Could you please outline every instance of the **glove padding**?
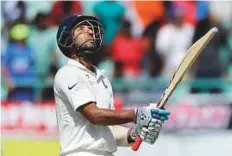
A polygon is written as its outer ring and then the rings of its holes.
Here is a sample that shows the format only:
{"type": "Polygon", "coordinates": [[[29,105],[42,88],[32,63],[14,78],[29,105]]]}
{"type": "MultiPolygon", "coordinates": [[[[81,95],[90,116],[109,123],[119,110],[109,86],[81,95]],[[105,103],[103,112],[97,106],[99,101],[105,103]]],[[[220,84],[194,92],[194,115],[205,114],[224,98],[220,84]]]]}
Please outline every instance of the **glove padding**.
{"type": "Polygon", "coordinates": [[[150,144],[154,144],[155,142],[158,138],[160,132],[163,127],[163,125],[164,121],[155,119],[152,119],[152,120],[147,127],[142,127],[142,129],[140,135],[141,139],[146,142],[150,144]]]}
{"type": "Polygon", "coordinates": [[[150,104],[150,106],[144,107],[139,108],[135,109],[135,123],[141,126],[141,127],[145,126],[149,126],[149,125],[153,118],[154,119],[155,119],[163,121],[168,120],[168,116],[170,115],[170,112],[166,110],[157,108],[156,105],[157,104],[150,104]]]}
{"type": "Polygon", "coordinates": [[[151,121],[148,127],[146,127],[140,128],[142,127],[136,124],[130,131],[130,135],[131,139],[135,141],[139,136],[140,136],[142,140],[150,144],[154,144],[156,140],[157,140],[161,129],[162,129],[163,125],[162,125],[164,121],[159,120],[155,119],[151,121]]]}
{"type": "Polygon", "coordinates": [[[130,129],[130,133],[129,134],[130,138],[134,141],[138,138],[140,133],[141,133],[141,129],[142,130],[140,126],[136,125],[134,125],[134,127],[130,129]]]}
{"type": "Polygon", "coordinates": [[[152,145],[153,144],[155,143],[159,136],[160,130],[154,131],[152,131],[145,127],[143,127],[140,135],[141,139],[146,142],[152,145]]]}

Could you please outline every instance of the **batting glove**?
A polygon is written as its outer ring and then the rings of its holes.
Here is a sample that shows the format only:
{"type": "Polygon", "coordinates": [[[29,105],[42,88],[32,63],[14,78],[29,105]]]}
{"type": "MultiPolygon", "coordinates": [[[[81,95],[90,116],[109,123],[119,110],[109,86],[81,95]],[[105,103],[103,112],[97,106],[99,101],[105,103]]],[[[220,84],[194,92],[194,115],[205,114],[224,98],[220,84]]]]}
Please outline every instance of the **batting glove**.
{"type": "Polygon", "coordinates": [[[140,136],[141,139],[146,142],[150,144],[154,144],[157,139],[158,139],[159,133],[161,129],[162,125],[157,124],[156,127],[158,127],[151,130],[147,128],[149,127],[144,127],[142,128],[138,125],[136,125],[131,129],[129,134],[131,139],[133,140],[133,142],[140,136]]]}
{"type": "Polygon", "coordinates": [[[163,121],[168,120],[168,116],[170,115],[170,112],[166,110],[157,108],[156,105],[156,104],[151,103],[150,106],[144,107],[139,108],[135,109],[135,123],[142,127],[147,126],[148,126],[149,128],[150,122],[152,127],[154,124],[155,123],[151,123],[151,121],[155,121],[156,122],[157,119],[159,122],[163,121]],[[154,120],[155,118],[156,120],[154,120]]]}
{"type": "MultiPolygon", "coordinates": [[[[160,132],[163,126],[164,121],[168,120],[168,116],[170,115],[170,112],[166,110],[157,108],[156,104],[151,102],[149,107],[145,107],[139,108],[135,111],[137,111],[137,118],[136,123],[137,123],[132,134],[133,134],[135,140],[140,134],[141,139],[146,142],[150,144],[154,144],[158,138],[160,132]]],[[[131,136],[132,138],[132,135],[131,136]]]]}

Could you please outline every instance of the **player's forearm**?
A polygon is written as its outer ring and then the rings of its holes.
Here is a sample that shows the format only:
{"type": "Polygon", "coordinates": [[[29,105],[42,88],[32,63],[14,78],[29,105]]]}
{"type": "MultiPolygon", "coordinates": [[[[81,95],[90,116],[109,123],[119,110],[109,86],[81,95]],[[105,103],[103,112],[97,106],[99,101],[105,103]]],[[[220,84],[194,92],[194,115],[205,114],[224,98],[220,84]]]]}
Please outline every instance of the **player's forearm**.
{"type": "Polygon", "coordinates": [[[118,125],[127,123],[132,122],[134,122],[134,111],[132,110],[117,111],[113,110],[105,109],[98,109],[93,113],[94,115],[92,121],[94,124],[103,125],[118,125]]]}
{"type": "Polygon", "coordinates": [[[129,110],[119,111],[107,109],[105,109],[97,107],[95,103],[94,102],[90,102],[90,103],[84,105],[78,108],[77,111],[79,111],[92,123],[98,125],[104,125],[106,126],[115,125],[126,124],[124,123],[134,122],[134,117],[135,115],[134,110],[129,110]]]}

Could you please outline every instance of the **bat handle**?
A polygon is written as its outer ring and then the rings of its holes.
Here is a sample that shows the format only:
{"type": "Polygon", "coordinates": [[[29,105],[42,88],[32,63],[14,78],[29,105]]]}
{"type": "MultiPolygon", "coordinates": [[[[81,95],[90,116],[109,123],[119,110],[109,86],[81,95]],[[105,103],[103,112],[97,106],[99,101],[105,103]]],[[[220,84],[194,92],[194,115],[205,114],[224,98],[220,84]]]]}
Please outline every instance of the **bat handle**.
{"type": "Polygon", "coordinates": [[[139,136],[135,141],[132,146],[132,150],[135,151],[137,151],[139,148],[142,142],[142,140],[139,136]]]}

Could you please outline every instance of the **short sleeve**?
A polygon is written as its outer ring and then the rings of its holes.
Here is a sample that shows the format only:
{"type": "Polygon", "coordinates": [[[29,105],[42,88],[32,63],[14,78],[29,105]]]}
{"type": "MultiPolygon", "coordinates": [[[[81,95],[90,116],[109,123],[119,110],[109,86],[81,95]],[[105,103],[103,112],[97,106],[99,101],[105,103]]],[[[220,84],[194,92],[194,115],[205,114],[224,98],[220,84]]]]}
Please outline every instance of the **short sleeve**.
{"type": "Polygon", "coordinates": [[[78,109],[79,107],[90,102],[96,102],[96,98],[92,91],[91,90],[90,86],[83,80],[79,79],[76,79],[78,80],[72,83],[69,83],[68,87],[67,85],[67,96],[69,101],[71,105],[74,110],[78,109]]]}

